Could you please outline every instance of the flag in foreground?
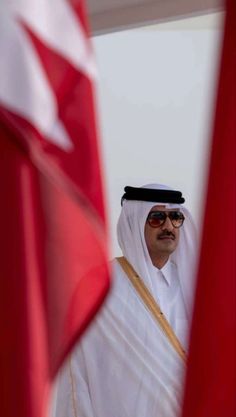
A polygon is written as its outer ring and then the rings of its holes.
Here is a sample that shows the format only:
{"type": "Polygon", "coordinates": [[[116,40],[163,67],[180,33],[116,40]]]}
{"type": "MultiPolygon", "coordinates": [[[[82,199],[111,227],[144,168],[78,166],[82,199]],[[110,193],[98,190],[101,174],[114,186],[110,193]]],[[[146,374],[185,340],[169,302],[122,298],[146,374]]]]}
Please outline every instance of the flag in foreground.
{"type": "Polygon", "coordinates": [[[93,82],[95,74],[92,51],[88,38],[83,2],[74,0],[19,0],[11,1],[5,0],[1,6],[0,21],[0,149],[1,158],[0,169],[1,193],[0,218],[1,228],[1,271],[0,290],[1,326],[0,330],[1,344],[0,415],[6,417],[43,417],[45,409],[48,392],[53,377],[75,341],[81,334],[98,309],[106,294],[109,286],[106,227],[93,102],[93,82]]]}
{"type": "Polygon", "coordinates": [[[213,139],[205,217],[203,228],[203,237],[201,253],[190,349],[190,354],[183,411],[183,417],[234,417],[236,413],[236,272],[236,46],[236,0],[229,0],[227,4],[225,29],[223,47],[213,139]]]}

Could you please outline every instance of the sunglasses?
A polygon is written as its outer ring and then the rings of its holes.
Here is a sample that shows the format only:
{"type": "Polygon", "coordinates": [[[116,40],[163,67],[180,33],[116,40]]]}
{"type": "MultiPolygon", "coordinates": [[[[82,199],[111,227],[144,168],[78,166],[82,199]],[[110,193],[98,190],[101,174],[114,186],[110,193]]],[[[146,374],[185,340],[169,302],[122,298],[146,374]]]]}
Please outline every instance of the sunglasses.
{"type": "Polygon", "coordinates": [[[163,225],[168,217],[172,223],[173,227],[177,228],[181,227],[185,219],[184,214],[179,211],[170,211],[166,212],[162,211],[153,211],[151,212],[150,212],[147,218],[147,221],[151,227],[156,228],[157,228],[163,225]]]}

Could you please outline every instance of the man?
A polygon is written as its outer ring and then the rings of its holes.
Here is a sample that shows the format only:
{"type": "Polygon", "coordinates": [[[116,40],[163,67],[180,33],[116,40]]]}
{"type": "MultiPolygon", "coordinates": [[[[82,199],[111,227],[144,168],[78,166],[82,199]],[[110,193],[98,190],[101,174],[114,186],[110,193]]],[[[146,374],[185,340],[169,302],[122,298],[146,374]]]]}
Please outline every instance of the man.
{"type": "Polygon", "coordinates": [[[107,300],[59,376],[55,413],[55,417],[174,417],[180,413],[187,344],[187,336],[191,315],[196,247],[195,229],[189,212],[182,205],[184,201],[181,193],[162,186],[150,185],[140,188],[126,187],[122,200],[122,209],[117,228],[118,239],[123,255],[114,261],[114,283],[107,300]]]}

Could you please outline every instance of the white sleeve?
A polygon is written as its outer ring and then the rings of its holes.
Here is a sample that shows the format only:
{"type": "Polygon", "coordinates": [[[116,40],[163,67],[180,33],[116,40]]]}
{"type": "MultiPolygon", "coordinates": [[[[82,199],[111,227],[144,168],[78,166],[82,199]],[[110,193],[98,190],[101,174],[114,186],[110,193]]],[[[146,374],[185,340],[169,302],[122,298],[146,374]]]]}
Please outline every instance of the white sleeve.
{"type": "Polygon", "coordinates": [[[83,353],[81,349],[77,347],[76,351],[72,354],[60,371],[56,381],[51,406],[51,410],[49,414],[50,417],[95,417],[90,396],[89,388],[87,379],[85,362],[83,357],[83,353]]]}

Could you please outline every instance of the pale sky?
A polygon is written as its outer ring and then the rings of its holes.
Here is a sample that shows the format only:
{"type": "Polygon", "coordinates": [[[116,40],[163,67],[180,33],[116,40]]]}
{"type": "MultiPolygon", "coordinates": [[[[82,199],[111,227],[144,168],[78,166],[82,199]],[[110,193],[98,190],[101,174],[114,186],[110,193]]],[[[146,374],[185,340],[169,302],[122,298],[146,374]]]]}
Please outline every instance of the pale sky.
{"type": "Polygon", "coordinates": [[[186,200],[186,205],[191,211],[197,223],[199,224],[205,180],[212,120],[219,47],[221,33],[218,14],[207,17],[197,18],[126,31],[101,36],[93,38],[99,74],[98,93],[98,115],[100,127],[109,219],[111,230],[112,256],[120,254],[116,240],[116,224],[120,210],[120,199],[125,185],[139,186],[151,182],[164,183],[182,191],[186,200]]]}

